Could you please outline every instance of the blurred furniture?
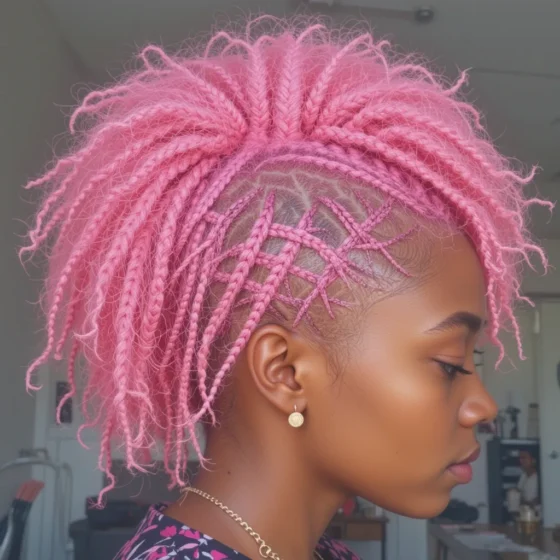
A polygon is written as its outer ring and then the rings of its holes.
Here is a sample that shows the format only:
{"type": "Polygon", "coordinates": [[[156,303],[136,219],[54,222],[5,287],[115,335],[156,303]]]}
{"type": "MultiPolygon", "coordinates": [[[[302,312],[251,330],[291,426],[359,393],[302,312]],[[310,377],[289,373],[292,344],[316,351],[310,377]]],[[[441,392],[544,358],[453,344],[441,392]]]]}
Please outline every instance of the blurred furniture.
{"type": "Polygon", "coordinates": [[[127,541],[133,537],[136,531],[135,527],[116,527],[105,529],[95,529],[90,526],[87,518],[70,523],[69,533],[74,545],[74,560],[107,560],[114,558],[127,541]]]}
{"type": "MultiPolygon", "coordinates": [[[[480,550],[473,550],[455,537],[463,532],[459,530],[452,530],[436,523],[429,523],[429,537],[436,541],[436,560],[447,560],[451,558],[455,560],[529,560],[529,555],[525,553],[511,552],[495,552],[480,550]]],[[[534,539],[528,540],[518,535],[512,526],[475,524],[471,527],[476,531],[494,531],[505,535],[518,544],[532,546],[555,557],[560,557],[560,544],[553,539],[553,529],[540,529],[534,539]]]]}
{"type": "MultiPolygon", "coordinates": [[[[91,509],[85,503],[85,517],[70,524],[69,533],[74,545],[74,560],[107,560],[115,557],[125,543],[135,535],[138,519],[133,522],[122,513],[126,502],[130,503],[130,515],[137,517],[139,506],[164,502],[169,503],[176,501],[180,496],[180,490],[176,488],[170,490],[168,486],[168,476],[161,463],[157,462],[151,472],[132,475],[126,468],[125,462],[121,460],[114,460],[112,470],[117,485],[106,494],[107,506],[104,510],[91,509]]],[[[191,478],[195,476],[200,464],[196,462],[189,462],[187,475],[191,478]]],[[[105,476],[104,486],[109,482],[105,476]]]]}
{"type": "MultiPolygon", "coordinates": [[[[63,555],[67,545],[67,532],[72,500],[72,472],[70,466],[66,463],[57,463],[52,461],[46,449],[21,449],[18,457],[0,466],[0,473],[14,469],[35,466],[45,467],[54,471],[54,493],[55,497],[52,515],[58,522],[57,530],[51,533],[51,543],[53,547],[53,553],[52,557],[61,560],[64,557],[54,551],[57,546],[63,555]]],[[[29,481],[20,490],[24,493],[16,497],[5,519],[0,524],[0,560],[17,560],[20,556],[23,538],[30,507],[44,485],[41,481],[29,481]]]]}
{"type": "Polygon", "coordinates": [[[26,527],[27,519],[33,503],[44,487],[44,482],[33,480],[28,480],[20,486],[6,516],[0,522],[0,560],[20,560],[23,541],[26,527]]]}
{"type": "Polygon", "coordinates": [[[0,525],[0,560],[9,560],[9,557],[13,540],[14,530],[14,514],[12,508],[10,508],[7,515],[2,521],[0,525]]]}
{"type": "Polygon", "coordinates": [[[388,520],[385,516],[371,517],[373,518],[357,515],[346,516],[338,515],[334,517],[327,529],[326,534],[330,537],[337,540],[352,541],[377,541],[381,543],[381,554],[382,560],[386,560],[386,528],[388,520]]]}
{"type": "Polygon", "coordinates": [[[499,525],[513,521],[506,505],[506,495],[509,488],[516,487],[522,472],[519,462],[519,452],[523,450],[529,451],[537,458],[536,465],[539,482],[539,497],[541,493],[540,484],[541,480],[539,454],[540,449],[539,440],[523,439],[509,439],[493,438],[487,442],[487,458],[489,523],[499,525]]]}

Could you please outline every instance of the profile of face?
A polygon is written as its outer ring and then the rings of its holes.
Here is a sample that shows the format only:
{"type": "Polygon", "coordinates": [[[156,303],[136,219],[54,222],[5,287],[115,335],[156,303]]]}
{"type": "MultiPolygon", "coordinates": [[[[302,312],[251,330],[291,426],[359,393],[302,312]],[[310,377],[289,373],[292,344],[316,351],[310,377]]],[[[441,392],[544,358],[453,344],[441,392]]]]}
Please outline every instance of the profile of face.
{"type": "Polygon", "coordinates": [[[334,456],[325,458],[324,464],[335,467],[344,482],[375,503],[390,510],[413,517],[429,517],[437,514],[447,505],[452,487],[469,481],[469,467],[450,467],[469,460],[478,449],[473,430],[478,423],[494,419],[497,406],[485,389],[475,369],[473,354],[486,314],[484,277],[475,252],[464,237],[457,236],[434,248],[431,262],[432,272],[423,283],[411,290],[387,299],[373,306],[361,329],[360,344],[356,346],[344,370],[344,376],[321,411],[324,428],[315,436],[324,440],[319,447],[322,451],[337,450],[334,456]]]}
{"type": "Polygon", "coordinates": [[[325,470],[324,475],[386,509],[412,517],[432,517],[446,508],[453,486],[469,481],[469,467],[458,464],[472,459],[478,448],[474,433],[477,424],[492,420],[497,412],[495,403],[484,387],[475,369],[473,355],[486,315],[486,289],[483,273],[474,250],[463,236],[458,235],[434,245],[430,263],[431,271],[420,285],[375,304],[358,327],[359,335],[345,360],[338,379],[334,382],[326,376],[318,376],[320,398],[308,405],[309,434],[316,462],[325,470]]]}
{"type": "MultiPolygon", "coordinates": [[[[305,427],[279,436],[295,438],[305,466],[313,470],[313,478],[348,495],[359,495],[388,510],[412,517],[428,518],[437,515],[447,506],[452,489],[458,484],[469,482],[472,475],[470,464],[479,452],[474,430],[478,423],[491,421],[497,413],[496,404],[485,388],[475,368],[474,352],[486,319],[486,288],[484,275],[475,251],[464,236],[457,234],[439,239],[432,244],[427,270],[416,285],[377,301],[360,318],[336,373],[329,372],[329,357],[319,349],[309,347],[293,360],[294,390],[301,395],[300,410],[305,414],[305,427]]],[[[258,354],[258,336],[249,345],[249,351],[258,354]]]]}
{"type": "Polygon", "coordinates": [[[535,464],[536,462],[534,458],[531,453],[525,450],[521,450],[519,454],[519,462],[520,466],[525,473],[528,474],[532,473],[535,469],[535,464]]]}

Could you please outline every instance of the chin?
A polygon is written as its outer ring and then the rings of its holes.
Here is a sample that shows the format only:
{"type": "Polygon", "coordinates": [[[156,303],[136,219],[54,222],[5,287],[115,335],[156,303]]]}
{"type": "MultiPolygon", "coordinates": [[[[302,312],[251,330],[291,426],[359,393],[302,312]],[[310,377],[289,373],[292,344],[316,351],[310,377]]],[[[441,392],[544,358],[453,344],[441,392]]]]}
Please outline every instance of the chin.
{"type": "Polygon", "coordinates": [[[407,501],[406,504],[402,504],[402,507],[390,506],[386,508],[394,513],[412,518],[421,519],[430,519],[438,516],[445,510],[449,503],[450,499],[450,494],[443,495],[445,496],[420,497],[407,501]]]}

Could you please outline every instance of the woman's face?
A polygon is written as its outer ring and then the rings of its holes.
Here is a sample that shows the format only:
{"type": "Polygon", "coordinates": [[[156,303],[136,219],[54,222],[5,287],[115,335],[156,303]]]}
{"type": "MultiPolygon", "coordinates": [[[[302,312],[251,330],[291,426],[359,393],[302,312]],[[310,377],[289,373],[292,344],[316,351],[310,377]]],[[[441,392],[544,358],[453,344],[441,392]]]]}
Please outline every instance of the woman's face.
{"type": "Polygon", "coordinates": [[[325,379],[318,402],[310,402],[307,411],[313,444],[311,452],[325,475],[345,489],[370,500],[383,508],[412,517],[433,517],[446,507],[453,487],[470,479],[470,468],[462,463],[478,450],[474,429],[480,422],[492,420],[496,413],[496,405],[476,373],[473,353],[486,316],[486,289],[483,272],[475,252],[465,238],[458,235],[435,244],[430,261],[431,272],[417,287],[374,304],[359,328],[361,333],[342,363],[343,370],[335,382],[325,379]]]}
{"type": "Polygon", "coordinates": [[[520,465],[522,469],[525,473],[530,473],[534,470],[535,462],[533,456],[527,451],[522,450],[519,454],[519,459],[520,465]]]}

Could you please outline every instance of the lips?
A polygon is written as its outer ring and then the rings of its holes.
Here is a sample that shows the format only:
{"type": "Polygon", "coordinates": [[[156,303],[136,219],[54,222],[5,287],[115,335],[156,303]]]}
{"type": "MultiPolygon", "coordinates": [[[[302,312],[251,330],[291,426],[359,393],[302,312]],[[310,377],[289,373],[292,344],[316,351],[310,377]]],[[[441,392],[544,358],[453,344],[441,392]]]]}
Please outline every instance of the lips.
{"type": "Polygon", "coordinates": [[[469,483],[472,479],[473,475],[471,463],[477,460],[480,455],[480,447],[476,447],[478,448],[464,459],[457,463],[451,464],[447,469],[461,484],[465,484],[469,483]]]}
{"type": "Polygon", "coordinates": [[[475,461],[479,458],[481,451],[481,450],[480,446],[478,446],[475,451],[474,451],[468,456],[463,460],[458,462],[458,464],[466,464],[471,463],[475,461]]]}

